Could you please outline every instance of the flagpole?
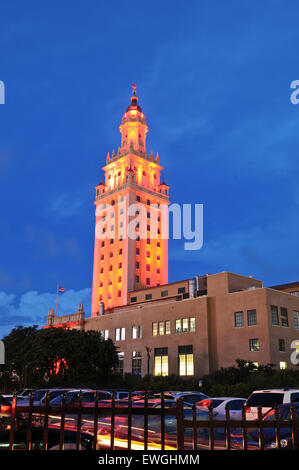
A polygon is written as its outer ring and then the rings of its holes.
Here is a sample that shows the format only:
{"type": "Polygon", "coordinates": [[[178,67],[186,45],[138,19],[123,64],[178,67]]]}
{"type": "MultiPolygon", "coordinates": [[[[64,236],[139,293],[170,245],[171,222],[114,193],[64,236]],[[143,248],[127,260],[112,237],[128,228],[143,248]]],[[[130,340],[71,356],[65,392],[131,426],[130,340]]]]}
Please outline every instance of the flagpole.
{"type": "Polygon", "coordinates": [[[56,305],[55,316],[57,316],[57,312],[58,300],[58,295],[59,285],[59,281],[57,281],[57,286],[56,301],[56,305]]]}

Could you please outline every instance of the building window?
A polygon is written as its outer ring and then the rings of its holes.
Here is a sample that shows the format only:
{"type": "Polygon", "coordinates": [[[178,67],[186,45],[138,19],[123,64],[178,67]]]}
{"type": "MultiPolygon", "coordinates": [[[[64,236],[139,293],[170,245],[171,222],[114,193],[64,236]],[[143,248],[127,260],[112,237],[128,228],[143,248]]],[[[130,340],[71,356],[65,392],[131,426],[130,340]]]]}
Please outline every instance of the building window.
{"type": "Polygon", "coordinates": [[[180,333],[181,331],[181,321],[182,320],[178,319],[175,321],[175,331],[176,333],[180,333]]]}
{"type": "Polygon", "coordinates": [[[278,307],[273,305],[271,305],[271,311],[272,325],[277,326],[279,325],[279,320],[278,307]]]}
{"type": "Polygon", "coordinates": [[[148,257],[149,259],[150,255],[150,251],[147,251],[146,253],[146,257],[148,257]]]}
{"type": "Polygon", "coordinates": [[[280,361],[279,365],[281,370],[283,370],[287,369],[287,363],[284,361],[280,361]]]}
{"type": "Polygon", "coordinates": [[[158,324],[159,323],[156,322],[152,323],[152,334],[153,336],[157,336],[158,332],[158,324]]]}
{"type": "Polygon", "coordinates": [[[139,326],[132,326],[132,339],[142,338],[142,327],[141,325],[139,326]]]}
{"type": "Polygon", "coordinates": [[[193,350],[193,346],[191,345],[189,346],[179,346],[178,349],[179,371],[179,375],[182,376],[190,376],[194,375],[194,367],[193,350]]]}
{"type": "Polygon", "coordinates": [[[184,318],[182,321],[182,331],[184,332],[188,332],[188,322],[189,324],[188,318],[184,318]]]}
{"type": "Polygon", "coordinates": [[[102,240],[101,247],[104,247],[105,246],[105,242],[103,241],[102,240]]]}
{"type": "Polygon", "coordinates": [[[119,352],[118,355],[118,362],[116,368],[116,373],[122,375],[123,375],[124,361],[124,352],[119,352]]]}
{"type": "Polygon", "coordinates": [[[151,300],[152,298],[152,294],[146,294],[145,297],[146,300],[151,300]]]}
{"type": "Polygon", "coordinates": [[[150,264],[147,264],[146,267],[146,271],[150,271],[150,264]]]}
{"type": "Polygon", "coordinates": [[[244,315],[242,311],[238,312],[236,312],[234,313],[235,325],[236,328],[240,327],[244,327],[244,315]]]}
{"type": "Polygon", "coordinates": [[[140,267],[140,263],[138,262],[136,262],[136,269],[139,269],[140,267]]]}
{"type": "Polygon", "coordinates": [[[286,350],[285,344],[285,340],[284,339],[280,339],[278,340],[279,346],[279,351],[281,352],[285,352],[286,350]]]}
{"type": "Polygon", "coordinates": [[[118,290],[118,297],[121,297],[121,290],[118,290]]]}
{"type": "Polygon", "coordinates": [[[159,322],[159,335],[164,335],[164,321],[160,321],[162,322],[159,322]]]}
{"type": "Polygon", "coordinates": [[[130,303],[135,302],[137,301],[137,297],[131,297],[130,301],[132,302],[130,303]]]}
{"type": "Polygon", "coordinates": [[[299,296],[299,291],[294,291],[292,292],[289,293],[296,296],[299,296]]]}
{"type": "Polygon", "coordinates": [[[104,260],[104,255],[101,255],[101,260],[104,260]]]}
{"type": "Polygon", "coordinates": [[[114,239],[110,239],[110,245],[114,244],[114,239]]]}
{"type": "Polygon", "coordinates": [[[178,294],[186,293],[185,292],[185,287],[182,287],[178,288],[178,294]]]}
{"type": "Polygon", "coordinates": [[[147,238],[147,244],[150,244],[151,243],[150,238],[147,238]]]}
{"type": "Polygon", "coordinates": [[[100,332],[101,336],[105,339],[103,340],[108,340],[109,336],[109,330],[101,330],[100,332]]]}
{"type": "Polygon", "coordinates": [[[136,248],[136,255],[139,255],[140,253],[140,249],[138,248],[136,248]]]}
{"type": "Polygon", "coordinates": [[[136,196],[136,201],[138,202],[142,201],[141,200],[140,196],[136,196]]]}
{"type": "Polygon", "coordinates": [[[132,360],[132,374],[135,375],[141,376],[142,370],[142,354],[141,352],[133,351],[132,360]]]}
{"type": "Polygon", "coordinates": [[[191,318],[190,319],[190,332],[195,332],[195,318],[193,317],[191,318]]]}
{"type": "Polygon", "coordinates": [[[253,326],[257,325],[257,316],[255,308],[254,310],[248,310],[247,312],[247,316],[248,326],[253,326]]]}
{"type": "Polygon", "coordinates": [[[113,256],[113,252],[110,252],[110,258],[114,257],[113,256]]]}
{"type": "Polygon", "coordinates": [[[121,329],[121,340],[125,340],[125,329],[123,326],[121,329]]]}
{"type": "Polygon", "coordinates": [[[295,329],[299,329],[299,312],[297,311],[293,311],[293,325],[295,329]]]}
{"type": "Polygon", "coordinates": [[[154,375],[157,376],[168,376],[168,348],[155,348],[154,353],[154,375]]]}
{"type": "Polygon", "coordinates": [[[115,341],[120,341],[120,328],[116,328],[115,331],[115,341]]]}
{"type": "Polygon", "coordinates": [[[140,277],[137,275],[135,279],[137,284],[138,283],[140,282],[140,277]]]}
{"type": "Polygon", "coordinates": [[[150,278],[146,278],[146,285],[150,285],[150,278]]]}
{"type": "Polygon", "coordinates": [[[165,333],[166,335],[171,334],[171,332],[170,321],[166,321],[165,324],[165,333]]]}
{"type": "Polygon", "coordinates": [[[118,266],[119,269],[123,268],[122,267],[122,263],[120,262],[118,266]]]}
{"type": "Polygon", "coordinates": [[[260,349],[259,339],[253,338],[255,339],[249,339],[249,350],[254,352],[258,352],[260,349]]]}
{"type": "Polygon", "coordinates": [[[167,291],[162,291],[161,293],[161,297],[167,297],[168,295],[168,291],[166,290],[167,291]]]}
{"type": "Polygon", "coordinates": [[[281,325],[285,327],[286,327],[290,326],[288,324],[288,313],[286,308],[282,307],[281,306],[280,312],[281,310],[281,325]]]}

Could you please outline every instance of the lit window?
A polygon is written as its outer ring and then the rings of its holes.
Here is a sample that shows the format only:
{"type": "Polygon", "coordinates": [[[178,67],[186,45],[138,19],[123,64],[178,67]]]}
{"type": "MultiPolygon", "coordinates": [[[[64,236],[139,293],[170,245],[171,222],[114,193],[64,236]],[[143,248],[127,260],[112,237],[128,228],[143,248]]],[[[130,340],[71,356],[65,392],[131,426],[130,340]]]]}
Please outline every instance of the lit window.
{"type": "Polygon", "coordinates": [[[280,361],[279,365],[280,363],[280,369],[282,370],[287,369],[287,363],[284,361],[280,361]]]}
{"type": "Polygon", "coordinates": [[[191,318],[190,319],[190,332],[195,332],[195,318],[193,317],[191,318]]]}
{"type": "Polygon", "coordinates": [[[136,339],[137,337],[137,326],[132,326],[132,339],[136,339]]]}
{"type": "Polygon", "coordinates": [[[168,348],[155,348],[154,355],[155,355],[154,364],[154,375],[157,376],[168,376],[168,348]]]}
{"type": "Polygon", "coordinates": [[[254,352],[258,352],[260,349],[259,339],[253,338],[255,339],[249,339],[249,350],[254,352]]]}
{"type": "Polygon", "coordinates": [[[125,327],[121,328],[121,340],[125,340],[125,328],[123,328],[125,327]]]}
{"type": "Polygon", "coordinates": [[[188,318],[186,318],[182,320],[183,328],[183,332],[188,332],[188,325],[189,321],[188,323],[188,318]]]}
{"type": "Polygon", "coordinates": [[[159,323],[159,335],[164,335],[164,322],[162,321],[160,322],[159,323]]]}
{"type": "Polygon", "coordinates": [[[120,340],[120,328],[116,328],[115,331],[115,340],[118,341],[120,340]]]}
{"type": "Polygon", "coordinates": [[[176,333],[180,333],[181,331],[181,320],[179,319],[177,319],[175,323],[175,331],[176,333]]]}
{"type": "Polygon", "coordinates": [[[157,336],[158,332],[158,324],[159,323],[156,322],[152,323],[152,334],[153,336],[157,336]]]}
{"type": "Polygon", "coordinates": [[[178,348],[179,360],[179,375],[182,376],[190,376],[194,375],[194,365],[193,350],[193,346],[191,345],[189,346],[179,346],[178,348]]]}
{"type": "Polygon", "coordinates": [[[171,333],[170,321],[166,321],[165,324],[165,334],[167,335],[171,333]]]}

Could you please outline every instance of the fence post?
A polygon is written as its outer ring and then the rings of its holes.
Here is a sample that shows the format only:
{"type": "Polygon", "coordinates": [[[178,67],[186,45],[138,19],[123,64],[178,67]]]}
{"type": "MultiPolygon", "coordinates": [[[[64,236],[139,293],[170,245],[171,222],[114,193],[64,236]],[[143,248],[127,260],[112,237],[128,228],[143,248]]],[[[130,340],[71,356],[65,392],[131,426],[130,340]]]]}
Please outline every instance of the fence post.
{"type": "Polygon", "coordinates": [[[184,406],[182,397],[176,400],[176,411],[177,431],[177,450],[184,450],[184,410],[183,406],[184,406]]]}
{"type": "Polygon", "coordinates": [[[243,437],[243,450],[247,450],[247,426],[246,415],[245,406],[243,403],[242,408],[242,419],[243,437]]]}
{"type": "Polygon", "coordinates": [[[32,444],[32,415],[33,399],[34,397],[33,392],[34,394],[33,390],[31,390],[29,398],[29,410],[28,414],[27,433],[27,437],[26,450],[31,450],[32,444]]]}
{"type": "Polygon", "coordinates": [[[296,412],[295,408],[293,404],[291,404],[290,407],[290,412],[292,431],[292,450],[296,450],[297,446],[296,429],[296,412]]]}
{"type": "Polygon", "coordinates": [[[45,400],[45,409],[44,420],[43,443],[43,450],[48,450],[48,421],[49,409],[49,405],[50,393],[48,389],[45,400]]]}
{"type": "Polygon", "coordinates": [[[258,409],[258,418],[259,436],[259,446],[260,450],[264,450],[264,442],[263,429],[262,412],[262,408],[259,404],[258,409]]]}
{"type": "Polygon", "coordinates": [[[280,437],[280,426],[278,405],[275,402],[274,408],[275,414],[275,418],[276,436],[276,440],[277,448],[279,449],[281,448],[280,437]]]}
{"type": "Polygon", "coordinates": [[[197,428],[197,411],[195,403],[192,407],[193,426],[193,450],[197,450],[197,437],[198,433],[197,428]]]}
{"type": "Polygon", "coordinates": [[[208,407],[209,411],[209,432],[210,430],[209,437],[209,442],[210,450],[214,450],[214,435],[213,418],[213,408],[210,406],[208,407]]]}
{"type": "Polygon", "coordinates": [[[97,450],[97,443],[98,425],[98,399],[99,399],[98,395],[98,391],[96,389],[95,396],[95,400],[94,405],[95,409],[94,420],[94,428],[93,447],[92,445],[93,450],[97,450]]]}
{"type": "Polygon", "coordinates": [[[16,409],[17,393],[14,389],[12,402],[11,409],[11,424],[9,440],[9,450],[14,450],[14,441],[15,423],[15,413],[16,409]]]}
{"type": "Polygon", "coordinates": [[[147,450],[148,448],[148,391],[145,392],[144,401],[144,450],[147,450]]]}
{"type": "Polygon", "coordinates": [[[230,421],[230,413],[228,403],[225,408],[226,414],[226,449],[229,450],[231,449],[231,438],[230,421]]]}

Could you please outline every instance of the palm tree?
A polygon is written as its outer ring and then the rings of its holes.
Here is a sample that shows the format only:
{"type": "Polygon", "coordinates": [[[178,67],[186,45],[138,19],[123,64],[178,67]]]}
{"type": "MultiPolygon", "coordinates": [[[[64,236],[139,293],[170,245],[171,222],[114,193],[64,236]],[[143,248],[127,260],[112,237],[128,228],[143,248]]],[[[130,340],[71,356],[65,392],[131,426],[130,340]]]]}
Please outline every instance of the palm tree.
{"type": "Polygon", "coordinates": [[[152,350],[153,349],[147,346],[145,348],[147,352],[147,375],[151,374],[150,373],[150,354],[152,350]]]}

